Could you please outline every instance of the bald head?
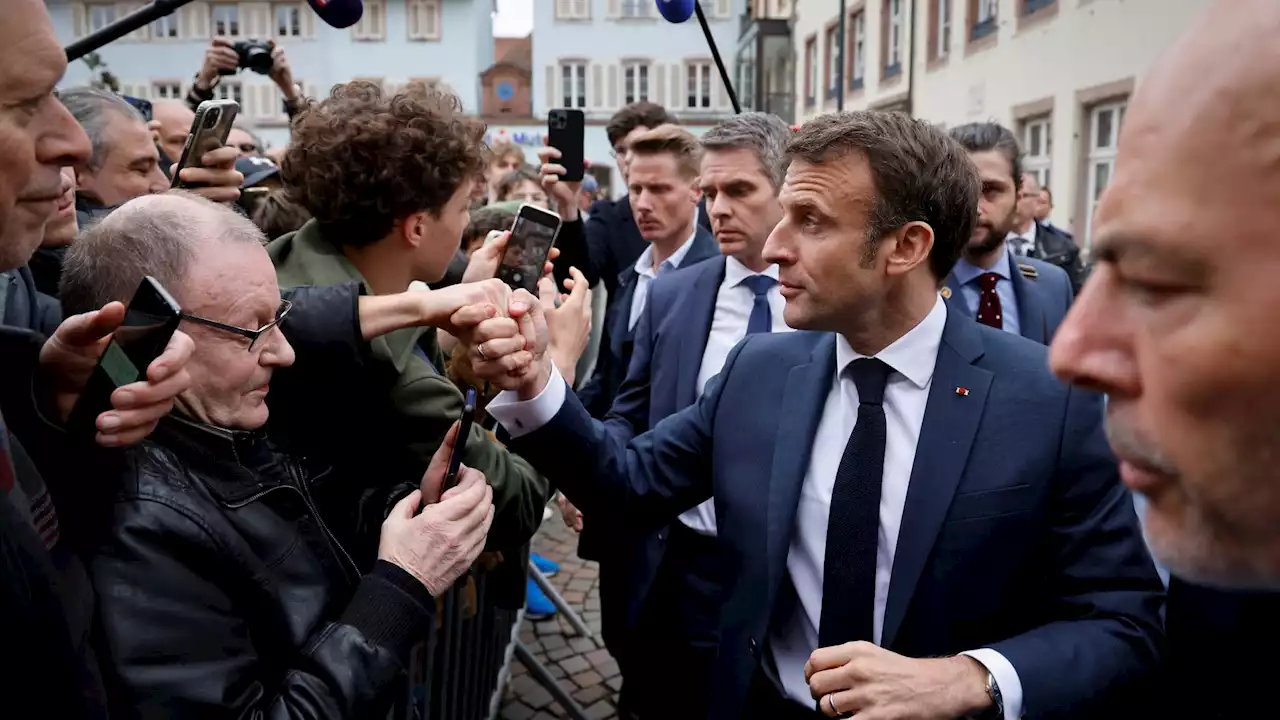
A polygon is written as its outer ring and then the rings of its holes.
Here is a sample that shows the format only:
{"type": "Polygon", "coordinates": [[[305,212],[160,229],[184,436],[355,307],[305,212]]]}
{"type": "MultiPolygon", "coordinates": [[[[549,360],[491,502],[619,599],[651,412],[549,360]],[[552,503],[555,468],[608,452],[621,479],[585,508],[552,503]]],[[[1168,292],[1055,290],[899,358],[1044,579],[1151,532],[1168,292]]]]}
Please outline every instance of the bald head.
{"type": "Polygon", "coordinates": [[[1061,378],[1108,393],[1108,435],[1121,461],[1125,482],[1148,497],[1147,528],[1156,555],[1187,579],[1226,584],[1280,588],[1280,463],[1274,440],[1280,433],[1280,334],[1271,331],[1280,309],[1280,243],[1275,233],[1280,217],[1280,42],[1280,4],[1272,0],[1217,0],[1142,81],[1123,119],[1115,174],[1100,201],[1094,221],[1093,273],[1054,339],[1050,361],[1061,378]]]}
{"type": "Polygon", "coordinates": [[[153,103],[153,119],[159,123],[160,127],[158,131],[158,143],[165,153],[174,163],[180,159],[181,152],[195,116],[193,111],[183,102],[172,100],[160,100],[153,103]]]}
{"type": "Polygon", "coordinates": [[[65,311],[69,314],[87,312],[113,301],[128,302],[144,276],[153,276],[181,302],[183,280],[194,256],[217,243],[250,243],[261,246],[265,240],[252,222],[225,206],[184,191],[173,191],[163,194],[145,196],[129,201],[79,237],[69,250],[65,259],[60,291],[65,311]]]}

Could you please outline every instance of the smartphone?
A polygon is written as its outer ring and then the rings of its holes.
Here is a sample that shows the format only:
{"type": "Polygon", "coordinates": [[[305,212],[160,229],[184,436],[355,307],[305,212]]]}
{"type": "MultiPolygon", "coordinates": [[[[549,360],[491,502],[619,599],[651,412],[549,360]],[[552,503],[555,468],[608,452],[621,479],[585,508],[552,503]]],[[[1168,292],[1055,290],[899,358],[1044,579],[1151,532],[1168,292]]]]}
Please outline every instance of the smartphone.
{"type": "Polygon", "coordinates": [[[453,487],[457,484],[462,461],[462,457],[475,415],[476,409],[476,391],[475,387],[469,387],[466,392],[463,410],[459,419],[460,425],[451,455],[446,475],[441,487],[441,493],[453,487]]]}
{"type": "Polygon", "coordinates": [[[564,181],[578,182],[583,180],[585,172],[584,149],[585,119],[584,111],[575,109],[552,109],[548,115],[548,145],[556,149],[562,154],[558,163],[565,168],[565,172],[561,177],[564,181]]]}
{"type": "Polygon", "coordinates": [[[207,153],[225,146],[240,106],[234,100],[215,100],[203,102],[199,105],[180,158],[172,170],[171,186],[175,188],[188,188],[194,186],[179,180],[180,171],[188,167],[203,167],[202,159],[207,153]]]}
{"type": "Polygon", "coordinates": [[[511,230],[502,262],[496,275],[513,289],[524,289],[536,295],[538,282],[559,229],[561,220],[557,214],[533,205],[521,204],[511,230]]]}
{"type": "Polygon", "coordinates": [[[96,418],[111,407],[110,395],[118,388],[145,378],[148,366],[162,354],[181,321],[181,309],[177,302],[156,279],[148,276],[143,279],[128,306],[123,323],[113,334],[93,371],[85,388],[74,407],[68,422],[68,431],[92,438],[96,433],[96,418]]]}
{"type": "Polygon", "coordinates": [[[153,104],[148,100],[127,95],[121,95],[122,99],[129,104],[136,108],[143,117],[146,122],[151,122],[153,118],[153,104]]]}

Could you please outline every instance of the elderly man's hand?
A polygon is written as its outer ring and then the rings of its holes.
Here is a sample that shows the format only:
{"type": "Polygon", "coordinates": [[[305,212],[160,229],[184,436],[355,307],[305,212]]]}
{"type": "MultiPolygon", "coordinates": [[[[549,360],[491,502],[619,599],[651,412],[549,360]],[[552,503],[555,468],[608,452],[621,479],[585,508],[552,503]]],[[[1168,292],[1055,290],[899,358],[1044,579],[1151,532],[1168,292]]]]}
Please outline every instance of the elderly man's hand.
{"type": "MultiPolygon", "coordinates": [[[[111,397],[113,409],[99,415],[96,421],[98,443],[108,447],[128,445],[141,441],[153,431],[159,420],[171,411],[176,397],[190,386],[191,379],[185,367],[194,349],[194,342],[182,332],[175,332],[163,353],[148,366],[145,379],[116,389],[111,397]]],[[[67,318],[44,345],[40,354],[41,370],[52,385],[60,421],[66,422],[113,332],[123,323],[126,307],[120,302],[111,302],[100,310],[67,318]]]]}
{"type": "Polygon", "coordinates": [[[179,180],[190,186],[190,190],[214,202],[227,203],[235,202],[240,196],[240,187],[244,179],[243,175],[235,169],[235,163],[239,155],[239,149],[232,146],[227,146],[208,152],[201,160],[204,167],[186,167],[179,173],[179,180]]]}
{"type": "MultiPolygon", "coordinates": [[[[479,281],[495,277],[498,269],[505,254],[510,235],[510,231],[491,231],[486,238],[484,244],[472,253],[462,279],[463,283],[479,281]]],[[[544,277],[552,275],[553,270],[552,261],[558,257],[560,252],[558,248],[553,248],[549,251],[548,260],[544,265],[543,272],[544,277]]]]}

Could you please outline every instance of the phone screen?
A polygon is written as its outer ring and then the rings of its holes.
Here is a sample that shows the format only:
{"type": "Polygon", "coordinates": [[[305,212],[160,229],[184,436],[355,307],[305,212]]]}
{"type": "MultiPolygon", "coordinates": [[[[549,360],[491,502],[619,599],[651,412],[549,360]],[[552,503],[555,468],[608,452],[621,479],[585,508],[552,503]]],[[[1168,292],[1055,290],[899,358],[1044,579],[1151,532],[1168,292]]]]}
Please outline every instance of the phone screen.
{"type": "Polygon", "coordinates": [[[112,335],[73,411],[68,423],[73,432],[93,433],[97,416],[110,408],[110,395],[115,389],[143,379],[148,367],[164,350],[180,322],[181,310],[170,294],[154,278],[146,277],[141,283],[127,309],[123,323],[112,335]]]}
{"type": "Polygon", "coordinates": [[[521,209],[512,228],[503,259],[497,276],[513,289],[523,289],[536,294],[537,283],[542,274],[543,268],[556,237],[558,225],[549,212],[521,209]],[[544,222],[536,214],[549,216],[544,222]]]}

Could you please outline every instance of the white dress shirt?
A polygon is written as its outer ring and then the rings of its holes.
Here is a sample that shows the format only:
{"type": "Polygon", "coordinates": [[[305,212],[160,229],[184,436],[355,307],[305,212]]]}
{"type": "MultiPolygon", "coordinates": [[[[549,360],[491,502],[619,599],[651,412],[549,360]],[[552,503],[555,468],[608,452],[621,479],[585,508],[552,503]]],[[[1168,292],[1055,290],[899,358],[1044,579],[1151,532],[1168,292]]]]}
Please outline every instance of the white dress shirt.
{"type": "MultiPolygon", "coordinates": [[[[856,422],[859,402],[855,382],[842,371],[859,356],[843,337],[837,336],[836,376],[822,412],[796,514],[796,529],[785,565],[798,597],[797,612],[767,639],[785,694],[811,708],[814,702],[802,668],[817,645],[821,611],[826,534],[836,474],[845,446],[856,422]]],[[[880,643],[899,530],[947,311],[940,296],[932,310],[918,325],[875,356],[893,368],[883,396],[887,433],[880,504],[872,639],[880,643]]],[[[519,401],[516,392],[503,391],[485,408],[514,438],[533,431],[552,420],[566,398],[566,385],[553,365],[553,376],[544,391],[529,401],[519,401]]],[[[1017,672],[1009,661],[991,648],[963,652],[985,666],[993,675],[1002,693],[1006,720],[1021,718],[1023,691],[1017,672]]]]}
{"type": "Polygon", "coordinates": [[[1036,244],[1037,223],[1033,222],[1025,232],[1010,231],[1006,238],[1006,242],[1015,254],[1025,256],[1033,256],[1036,244]]]}
{"type": "MultiPolygon", "coordinates": [[[[635,263],[634,269],[638,276],[631,307],[628,326],[629,331],[634,329],[647,302],[647,296],[649,284],[657,275],[653,265],[653,246],[649,243],[635,263]]],[[[698,226],[695,218],[693,229],[689,237],[663,264],[669,263],[673,268],[679,268],[682,262],[689,251],[697,234],[698,226]]]]}
{"type": "MultiPolygon", "coordinates": [[[[756,274],[734,257],[726,257],[725,276],[718,289],[712,323],[697,378],[697,396],[700,397],[708,381],[720,372],[730,352],[745,336],[755,297],[754,292],[741,283],[756,274]]],[[[711,536],[716,535],[714,500],[708,500],[680,515],[678,520],[694,531],[711,536]]],[[[780,286],[776,285],[765,294],[770,308],[771,332],[791,331],[783,319],[785,299],[780,295],[780,286]]],[[[778,267],[770,264],[761,274],[778,280],[778,267]]]]}

